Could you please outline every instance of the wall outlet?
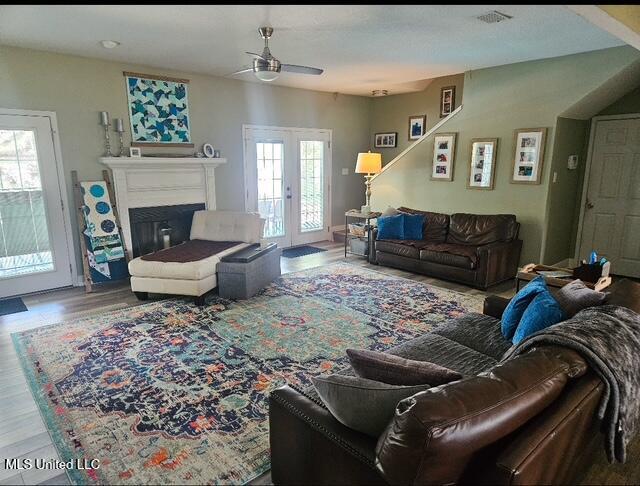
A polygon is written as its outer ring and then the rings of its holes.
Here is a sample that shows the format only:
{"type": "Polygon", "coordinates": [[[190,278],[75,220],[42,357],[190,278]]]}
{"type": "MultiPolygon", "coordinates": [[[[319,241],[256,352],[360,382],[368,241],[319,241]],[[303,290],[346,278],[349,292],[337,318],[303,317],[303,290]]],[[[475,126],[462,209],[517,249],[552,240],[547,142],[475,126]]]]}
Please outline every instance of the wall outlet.
{"type": "Polygon", "coordinates": [[[567,168],[570,170],[575,170],[577,169],[579,160],[578,155],[570,155],[568,158],[567,164],[567,168]]]}
{"type": "Polygon", "coordinates": [[[342,175],[349,175],[349,169],[347,168],[342,168],[342,175]]]}

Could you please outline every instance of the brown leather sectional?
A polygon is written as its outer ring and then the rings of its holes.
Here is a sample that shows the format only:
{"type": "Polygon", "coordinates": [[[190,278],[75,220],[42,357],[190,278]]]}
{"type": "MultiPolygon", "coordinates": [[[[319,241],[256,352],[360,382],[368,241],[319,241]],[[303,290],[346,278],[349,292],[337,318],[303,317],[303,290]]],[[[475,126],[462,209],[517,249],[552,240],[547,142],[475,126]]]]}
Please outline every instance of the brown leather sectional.
{"type": "Polygon", "coordinates": [[[450,215],[399,207],[399,211],[408,213],[426,215],[423,227],[423,238],[419,240],[379,240],[374,230],[372,262],[462,283],[483,289],[516,276],[523,241],[518,239],[519,225],[514,215],[505,214],[493,215],[483,215],[460,213],[450,215]]]}
{"type": "MultiPolygon", "coordinates": [[[[470,314],[450,322],[432,332],[390,350],[393,354],[435,362],[461,372],[465,378],[420,393],[401,403],[386,430],[379,438],[370,437],[343,426],[329,412],[311,388],[299,390],[284,385],[270,395],[270,429],[272,481],[278,484],[572,484],[596,453],[601,453],[604,444],[596,411],[604,385],[581,356],[566,348],[551,346],[542,347],[500,363],[500,357],[511,343],[501,338],[499,320],[508,300],[496,296],[485,299],[484,314],[470,314]]],[[[613,285],[610,301],[640,312],[640,284],[626,280],[613,285]]]]}

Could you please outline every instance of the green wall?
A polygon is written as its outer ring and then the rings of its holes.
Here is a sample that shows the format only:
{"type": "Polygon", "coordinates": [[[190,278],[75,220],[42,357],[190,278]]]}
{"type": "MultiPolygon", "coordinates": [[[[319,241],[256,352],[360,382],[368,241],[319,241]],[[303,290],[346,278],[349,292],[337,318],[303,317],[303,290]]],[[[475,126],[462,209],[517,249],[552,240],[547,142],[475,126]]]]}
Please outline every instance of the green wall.
{"type": "Polygon", "coordinates": [[[629,114],[640,113],[640,87],[639,87],[622,97],[598,113],[600,115],[610,115],[629,114]]]}
{"type": "Polygon", "coordinates": [[[376,98],[372,98],[371,125],[371,149],[382,154],[384,164],[388,163],[401,152],[414,142],[408,140],[408,117],[415,115],[426,115],[426,132],[440,121],[440,91],[442,87],[456,86],[455,108],[463,102],[464,74],[442,77],[431,80],[428,86],[422,91],[413,93],[376,98]],[[381,132],[398,132],[397,148],[374,148],[374,134],[381,132]]]}
{"type": "MultiPolygon", "coordinates": [[[[190,78],[189,93],[192,138],[198,151],[205,141],[220,149],[229,162],[216,170],[216,190],[218,209],[244,210],[244,190],[242,124],[252,124],[333,129],[332,218],[334,225],[342,224],[345,209],[361,206],[364,201],[363,178],[353,172],[357,153],[369,149],[371,98],[310,91],[163,69],[4,46],[0,46],[0,108],[53,111],[57,113],[64,167],[68,188],[72,188],[69,172],[77,170],[81,181],[100,178],[103,167],[99,162],[104,146],[103,129],[98,123],[100,110],[110,111],[111,116],[127,119],[127,104],[123,70],[190,78]],[[349,176],[340,175],[343,167],[349,168],[349,176]]],[[[189,153],[192,149],[155,148],[144,151],[189,153]]],[[[72,190],[68,193],[68,208],[74,208],[72,190]]],[[[71,219],[77,236],[75,213],[71,219]]],[[[124,145],[129,146],[130,136],[127,132],[124,145]]]]}
{"type": "Polygon", "coordinates": [[[590,122],[586,120],[577,120],[558,117],[556,125],[556,133],[552,156],[552,164],[547,202],[545,243],[543,249],[542,262],[546,264],[555,264],[566,258],[572,257],[574,253],[581,193],[585,166],[590,122]],[[567,169],[567,160],[569,156],[574,154],[579,156],[578,168],[574,170],[567,169]],[[554,173],[556,174],[556,182],[552,182],[554,173]]]}
{"type": "MultiPolygon", "coordinates": [[[[574,55],[489,68],[465,73],[463,110],[443,127],[442,131],[458,133],[453,182],[429,181],[434,138],[429,138],[372,181],[372,207],[382,210],[389,205],[395,206],[404,205],[441,212],[514,213],[522,224],[521,237],[524,241],[521,262],[541,261],[546,229],[547,202],[558,115],[640,57],[640,53],[628,46],[574,55]],[[514,129],[546,126],[548,130],[541,185],[510,184],[512,162],[514,129]],[[471,138],[498,137],[495,189],[490,191],[466,189],[466,182],[471,138]]],[[[389,117],[400,115],[392,112],[389,117]]]]}

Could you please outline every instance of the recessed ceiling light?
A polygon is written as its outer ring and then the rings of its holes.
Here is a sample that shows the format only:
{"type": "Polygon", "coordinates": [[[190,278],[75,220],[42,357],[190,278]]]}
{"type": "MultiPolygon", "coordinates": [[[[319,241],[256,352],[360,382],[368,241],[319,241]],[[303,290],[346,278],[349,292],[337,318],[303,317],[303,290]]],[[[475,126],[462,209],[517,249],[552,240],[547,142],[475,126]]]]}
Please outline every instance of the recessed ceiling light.
{"type": "Polygon", "coordinates": [[[104,40],[100,41],[101,46],[107,49],[112,49],[120,45],[120,42],[112,40],[104,40]]]}
{"type": "Polygon", "coordinates": [[[388,90],[382,89],[380,90],[372,90],[371,95],[374,97],[378,97],[387,96],[388,94],[388,90]]]}

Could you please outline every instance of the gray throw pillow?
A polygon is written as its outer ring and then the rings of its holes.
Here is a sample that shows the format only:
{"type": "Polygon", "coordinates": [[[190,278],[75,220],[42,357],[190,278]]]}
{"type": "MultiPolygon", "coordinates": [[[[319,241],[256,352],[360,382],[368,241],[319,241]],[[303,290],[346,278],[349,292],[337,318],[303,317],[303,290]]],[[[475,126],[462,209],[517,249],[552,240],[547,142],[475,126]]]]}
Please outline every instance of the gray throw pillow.
{"type": "Polygon", "coordinates": [[[378,437],[385,429],[394,415],[398,402],[419,392],[430,388],[430,385],[407,386],[396,386],[358,377],[343,375],[316,376],[311,379],[319,395],[333,416],[340,422],[348,427],[373,437],[378,437]]]}
{"type": "Polygon", "coordinates": [[[563,286],[554,296],[565,313],[568,318],[572,317],[581,310],[588,307],[597,306],[603,304],[606,298],[606,293],[596,291],[587,287],[581,280],[577,279],[563,286]]]}
{"type": "Polygon", "coordinates": [[[402,213],[396,209],[390,206],[388,206],[386,210],[383,213],[382,211],[381,217],[393,216],[402,213]]]}
{"type": "Polygon", "coordinates": [[[462,375],[457,372],[430,362],[411,360],[387,353],[367,350],[346,349],[353,370],[359,377],[382,382],[387,384],[409,386],[427,384],[435,386],[461,379],[462,375]]]}

